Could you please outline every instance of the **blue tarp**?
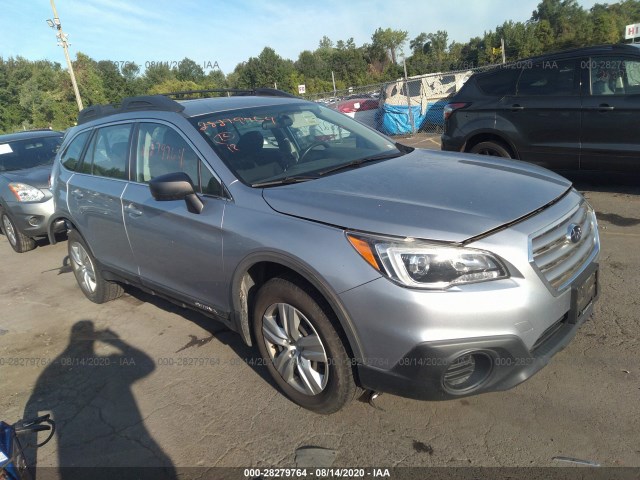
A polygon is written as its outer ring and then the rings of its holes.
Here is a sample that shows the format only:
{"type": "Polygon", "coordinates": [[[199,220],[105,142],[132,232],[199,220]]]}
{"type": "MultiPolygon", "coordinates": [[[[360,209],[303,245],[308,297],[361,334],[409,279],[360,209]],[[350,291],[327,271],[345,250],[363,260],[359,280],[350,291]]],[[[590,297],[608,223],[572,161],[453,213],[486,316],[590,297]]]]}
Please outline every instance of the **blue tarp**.
{"type": "Polygon", "coordinates": [[[398,106],[383,104],[381,108],[378,112],[381,118],[378,124],[381,125],[380,130],[387,135],[394,135],[409,134],[413,131],[417,131],[425,117],[421,114],[421,110],[420,106],[411,106],[413,117],[413,129],[409,116],[409,110],[407,106],[398,106]]]}
{"type": "Polygon", "coordinates": [[[442,109],[448,100],[445,99],[427,103],[427,110],[423,116],[420,106],[412,106],[413,122],[414,128],[412,129],[411,122],[409,116],[409,110],[407,106],[402,106],[383,104],[377,113],[379,116],[377,122],[382,132],[388,135],[397,135],[408,134],[419,131],[426,122],[436,125],[443,125],[442,109]]]}

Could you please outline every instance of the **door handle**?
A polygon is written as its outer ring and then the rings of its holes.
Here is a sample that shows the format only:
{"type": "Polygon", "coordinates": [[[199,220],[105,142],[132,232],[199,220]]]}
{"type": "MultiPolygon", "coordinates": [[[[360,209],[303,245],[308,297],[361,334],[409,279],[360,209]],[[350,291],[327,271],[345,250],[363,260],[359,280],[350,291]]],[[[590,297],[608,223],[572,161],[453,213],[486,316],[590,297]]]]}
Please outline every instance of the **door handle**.
{"type": "Polygon", "coordinates": [[[80,190],[78,189],[76,189],[72,191],[72,195],[77,199],[79,200],[83,198],[84,196],[80,190]]]}
{"type": "Polygon", "coordinates": [[[598,106],[587,107],[587,110],[594,111],[604,112],[611,111],[612,111],[616,108],[607,104],[601,104],[598,106]]]}
{"type": "Polygon", "coordinates": [[[524,110],[524,107],[518,104],[515,104],[510,107],[510,110],[516,112],[514,111],[519,111],[524,110]]]}
{"type": "Polygon", "coordinates": [[[141,216],[143,212],[137,208],[134,204],[130,203],[125,208],[125,210],[129,216],[133,218],[141,216]]]}

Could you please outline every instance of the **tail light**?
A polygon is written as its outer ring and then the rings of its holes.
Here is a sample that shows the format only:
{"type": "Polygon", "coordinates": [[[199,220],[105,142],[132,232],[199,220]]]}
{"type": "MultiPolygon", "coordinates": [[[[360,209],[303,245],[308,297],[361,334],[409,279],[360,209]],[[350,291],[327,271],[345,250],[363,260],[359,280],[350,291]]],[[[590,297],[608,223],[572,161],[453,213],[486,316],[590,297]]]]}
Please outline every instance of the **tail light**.
{"type": "Polygon", "coordinates": [[[443,112],[443,117],[445,121],[449,119],[453,112],[462,108],[464,108],[471,104],[468,103],[459,102],[457,103],[449,103],[444,107],[443,112]]]}

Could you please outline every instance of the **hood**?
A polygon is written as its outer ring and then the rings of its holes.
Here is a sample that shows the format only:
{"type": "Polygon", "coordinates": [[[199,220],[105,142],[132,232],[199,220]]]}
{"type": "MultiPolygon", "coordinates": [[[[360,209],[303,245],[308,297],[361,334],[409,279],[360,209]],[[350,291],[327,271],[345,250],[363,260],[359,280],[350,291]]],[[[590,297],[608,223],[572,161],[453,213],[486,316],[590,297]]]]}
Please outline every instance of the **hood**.
{"type": "Polygon", "coordinates": [[[518,219],[546,205],[564,194],[571,186],[571,182],[545,169],[527,163],[483,156],[424,150],[416,150],[403,156],[306,182],[264,189],[263,198],[273,209],[281,213],[355,230],[404,237],[412,237],[453,242],[461,242],[518,219]]]}
{"type": "Polygon", "coordinates": [[[52,165],[45,165],[23,170],[19,170],[7,172],[3,172],[2,175],[10,182],[17,182],[27,184],[40,189],[49,189],[49,180],[52,170],[52,165]]]}

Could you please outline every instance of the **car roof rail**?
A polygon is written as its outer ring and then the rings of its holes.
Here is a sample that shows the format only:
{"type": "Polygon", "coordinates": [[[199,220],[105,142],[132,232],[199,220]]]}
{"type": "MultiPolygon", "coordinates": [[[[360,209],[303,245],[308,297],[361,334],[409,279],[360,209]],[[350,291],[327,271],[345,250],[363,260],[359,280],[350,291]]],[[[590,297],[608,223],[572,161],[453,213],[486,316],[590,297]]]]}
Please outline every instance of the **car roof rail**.
{"type": "Polygon", "coordinates": [[[78,116],[78,124],[86,123],[96,119],[120,113],[124,113],[133,111],[148,110],[179,112],[183,111],[185,107],[179,103],[163,95],[152,95],[146,96],[127,97],[122,100],[119,106],[111,104],[105,105],[94,105],[86,108],[81,111],[78,116]]]}
{"type": "Polygon", "coordinates": [[[297,98],[296,96],[284,91],[272,88],[256,88],[254,89],[215,89],[189,90],[165,93],[161,94],[167,97],[171,97],[182,100],[186,100],[211,97],[215,94],[226,94],[226,96],[269,96],[280,97],[297,98]]]}

